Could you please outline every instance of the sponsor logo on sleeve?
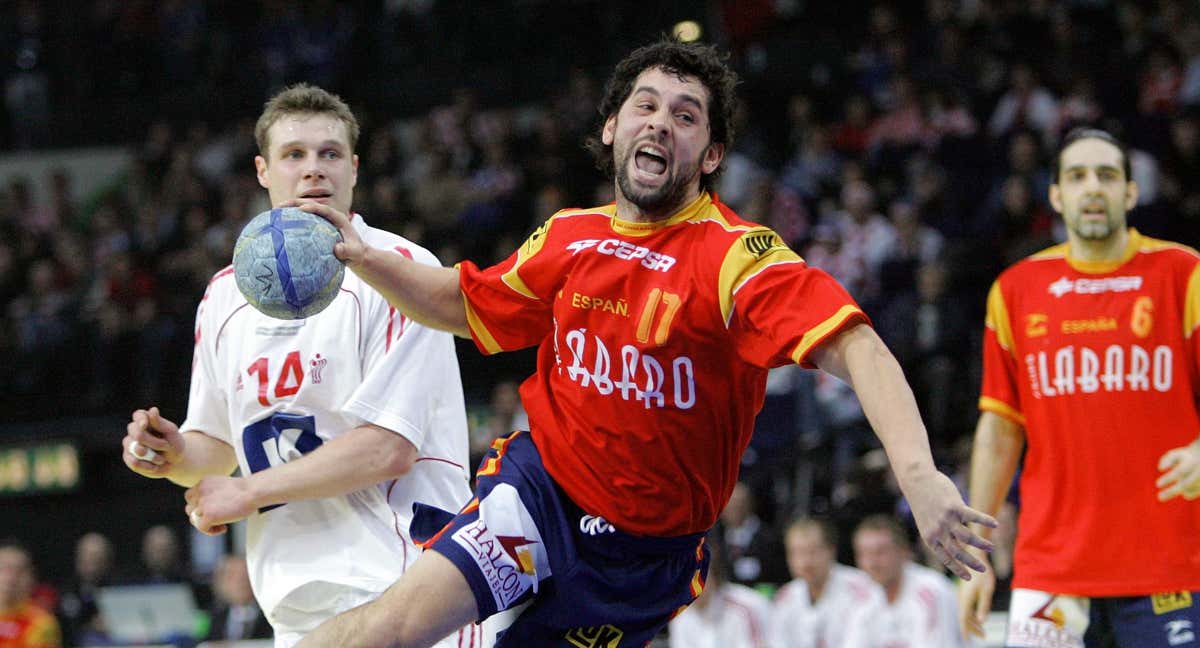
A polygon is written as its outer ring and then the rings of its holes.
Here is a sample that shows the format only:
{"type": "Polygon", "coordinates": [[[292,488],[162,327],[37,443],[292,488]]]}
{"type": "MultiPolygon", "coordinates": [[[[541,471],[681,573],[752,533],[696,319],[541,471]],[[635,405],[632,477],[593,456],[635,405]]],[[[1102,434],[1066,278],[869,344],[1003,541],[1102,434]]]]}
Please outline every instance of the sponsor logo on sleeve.
{"type": "Polygon", "coordinates": [[[780,237],[774,232],[757,232],[748,234],[742,237],[741,240],[747,252],[756,258],[761,258],[772,251],[788,249],[780,237]]]}

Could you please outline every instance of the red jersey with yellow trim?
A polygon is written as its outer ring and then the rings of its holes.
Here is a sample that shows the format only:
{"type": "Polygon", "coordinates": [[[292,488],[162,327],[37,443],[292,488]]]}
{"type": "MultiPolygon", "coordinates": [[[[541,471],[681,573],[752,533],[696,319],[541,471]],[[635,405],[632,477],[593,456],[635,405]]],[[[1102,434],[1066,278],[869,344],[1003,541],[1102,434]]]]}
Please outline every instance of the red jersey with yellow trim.
{"type": "Polygon", "coordinates": [[[62,645],[60,629],[53,614],[27,600],[11,609],[0,611],[0,648],[58,648],[62,645]]]}
{"type": "Polygon", "coordinates": [[[507,260],[484,271],[467,262],[460,266],[470,332],[483,353],[493,353],[540,344],[536,373],[520,388],[533,437],[549,473],[575,503],[627,533],[671,537],[708,530],[729,497],[764,394],[767,369],[790,362],[804,363],[813,347],[852,322],[867,320],[847,292],[826,273],[808,266],[771,230],[745,221],[706,192],[666,221],[648,225],[617,220],[615,206],[560,211],[548,220],[507,260]]]}
{"type": "Polygon", "coordinates": [[[1014,587],[1085,596],[1125,596],[1200,588],[1200,507],[1179,497],[1164,503],[1157,500],[1158,459],[1169,449],[1186,445],[1200,436],[1197,328],[1200,323],[1200,255],[1185,246],[1144,237],[1131,228],[1129,245],[1122,260],[1112,263],[1090,263],[1070,258],[1063,243],[1019,262],[1001,274],[989,292],[983,354],[984,373],[980,407],[1024,425],[1027,449],[1020,481],[1021,503],[1014,569],[1014,587]]]}

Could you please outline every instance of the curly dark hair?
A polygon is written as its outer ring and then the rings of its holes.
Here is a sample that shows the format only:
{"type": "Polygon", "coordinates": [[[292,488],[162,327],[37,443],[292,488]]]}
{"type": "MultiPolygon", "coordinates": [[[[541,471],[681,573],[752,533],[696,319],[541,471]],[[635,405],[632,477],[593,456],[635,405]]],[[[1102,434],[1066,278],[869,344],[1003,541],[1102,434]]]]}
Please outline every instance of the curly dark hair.
{"type": "MultiPolygon", "coordinates": [[[[734,134],[733,117],[736,101],[735,90],[739,76],[728,66],[728,55],[722,53],[713,45],[697,43],[685,43],[670,37],[664,37],[658,41],[636,49],[617,65],[606,85],[604,95],[598,107],[602,121],[616,114],[632,92],[635,81],[642,72],[657,67],[670,74],[696,78],[709,91],[710,99],[707,107],[712,143],[723,144],[727,148],[732,143],[734,134]]],[[[612,178],[616,172],[612,146],[604,144],[598,136],[590,136],[584,144],[595,158],[597,168],[612,178]]],[[[701,177],[701,189],[710,190],[724,169],[719,165],[714,171],[701,177]]]]}

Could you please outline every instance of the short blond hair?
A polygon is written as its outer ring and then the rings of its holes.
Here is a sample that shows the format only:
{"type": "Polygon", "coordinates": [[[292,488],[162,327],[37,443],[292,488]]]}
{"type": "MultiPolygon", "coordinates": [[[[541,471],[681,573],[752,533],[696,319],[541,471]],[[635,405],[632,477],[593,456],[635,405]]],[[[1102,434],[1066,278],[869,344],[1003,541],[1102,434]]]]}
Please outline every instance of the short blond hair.
{"type": "Polygon", "coordinates": [[[285,88],[267,101],[255,127],[255,139],[260,155],[269,160],[268,129],[282,117],[293,115],[329,115],[343,122],[346,127],[351,151],[355,151],[360,131],[358,122],[348,105],[338,96],[318,87],[303,82],[285,88]]]}

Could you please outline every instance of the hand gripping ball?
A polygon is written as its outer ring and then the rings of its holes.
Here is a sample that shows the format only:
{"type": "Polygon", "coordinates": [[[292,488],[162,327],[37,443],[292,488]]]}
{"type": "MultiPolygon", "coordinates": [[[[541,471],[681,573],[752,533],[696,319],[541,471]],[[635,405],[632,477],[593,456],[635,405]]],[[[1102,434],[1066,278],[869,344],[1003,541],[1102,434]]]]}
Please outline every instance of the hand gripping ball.
{"type": "Polygon", "coordinates": [[[249,221],[240,234],[234,247],[233,264],[237,287],[249,303],[264,314],[277,319],[293,320],[311,317],[326,308],[339,293],[346,266],[333,254],[333,246],[343,239],[335,227],[323,218],[293,207],[270,210],[259,214],[249,221]]]}

